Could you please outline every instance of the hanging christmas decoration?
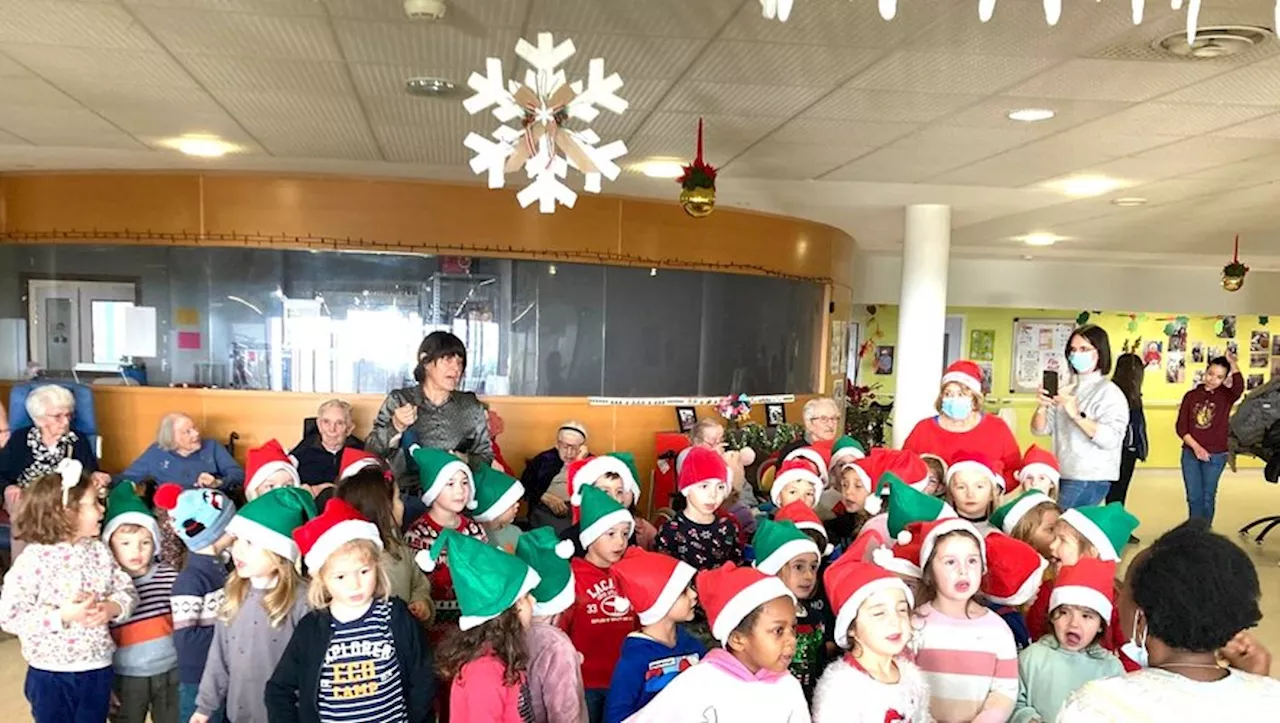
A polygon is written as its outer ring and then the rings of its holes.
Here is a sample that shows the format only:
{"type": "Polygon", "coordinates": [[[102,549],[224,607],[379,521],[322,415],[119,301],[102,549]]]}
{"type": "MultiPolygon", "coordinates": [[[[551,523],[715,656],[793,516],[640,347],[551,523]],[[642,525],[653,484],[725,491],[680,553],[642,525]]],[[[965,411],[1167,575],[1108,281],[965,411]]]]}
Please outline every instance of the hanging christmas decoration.
{"type": "Polygon", "coordinates": [[[703,121],[700,117],[698,125],[695,161],[683,167],[683,173],[677,180],[681,185],[680,204],[687,214],[695,218],[704,218],[713,212],[716,200],[716,192],[715,185],[717,169],[704,162],[703,121]]]}
{"type": "Polygon", "coordinates": [[[551,33],[539,33],[536,46],[521,38],[516,45],[516,54],[532,67],[526,73],[524,83],[504,80],[501,59],[487,58],[485,75],[473,72],[467,84],[476,94],[465,100],[463,106],[472,115],[493,106],[492,114],[502,123],[489,139],[474,132],[465,137],[464,145],[476,153],[469,164],[475,174],[487,173],[489,188],[503,188],[506,174],[523,168],[531,182],[516,194],[521,207],[527,207],[537,200],[541,213],[554,213],[557,203],[572,208],[578,195],[563,182],[570,166],[584,174],[584,191],[600,193],[602,176],[614,181],[621,171],[615,161],[627,152],[625,145],[620,139],[599,147],[600,137],[589,128],[577,132],[564,126],[570,118],[591,123],[603,108],[620,115],[627,110],[628,102],[616,94],[624,83],[616,73],[605,76],[603,59],[596,58],[589,61],[587,79],[568,83],[561,67],[576,51],[572,39],[556,44],[551,33]],[[504,124],[519,119],[519,128],[504,124]]]}
{"type": "Polygon", "coordinates": [[[1233,261],[1223,267],[1221,283],[1224,289],[1230,292],[1238,291],[1243,285],[1249,267],[1239,261],[1239,237],[1238,233],[1235,237],[1233,261]]]}
{"type": "Polygon", "coordinates": [[[1265,315],[1261,315],[1259,318],[1259,325],[1264,327],[1268,325],[1269,321],[1269,316],[1265,315]]]}
{"type": "Polygon", "coordinates": [[[1076,321],[1078,326],[1082,326],[1088,323],[1091,317],[1090,311],[1083,311],[1077,316],[1076,321]]]}
{"type": "Polygon", "coordinates": [[[786,22],[790,15],[793,4],[793,0],[760,0],[761,5],[764,18],[771,20],[775,18],[781,22],[786,22]]]}

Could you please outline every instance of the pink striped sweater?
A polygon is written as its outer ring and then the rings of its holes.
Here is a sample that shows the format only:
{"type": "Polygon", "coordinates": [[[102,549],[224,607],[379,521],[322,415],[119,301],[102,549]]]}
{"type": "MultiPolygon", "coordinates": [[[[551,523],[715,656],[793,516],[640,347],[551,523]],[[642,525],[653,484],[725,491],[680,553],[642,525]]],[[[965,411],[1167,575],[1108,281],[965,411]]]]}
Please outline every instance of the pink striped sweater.
{"type": "Polygon", "coordinates": [[[915,662],[924,674],[930,690],[930,712],[939,723],[1004,723],[1012,713],[1018,692],[1018,664],[1016,647],[1011,631],[1000,616],[984,608],[973,617],[957,619],[936,611],[930,603],[917,609],[918,625],[922,622],[915,662]]]}

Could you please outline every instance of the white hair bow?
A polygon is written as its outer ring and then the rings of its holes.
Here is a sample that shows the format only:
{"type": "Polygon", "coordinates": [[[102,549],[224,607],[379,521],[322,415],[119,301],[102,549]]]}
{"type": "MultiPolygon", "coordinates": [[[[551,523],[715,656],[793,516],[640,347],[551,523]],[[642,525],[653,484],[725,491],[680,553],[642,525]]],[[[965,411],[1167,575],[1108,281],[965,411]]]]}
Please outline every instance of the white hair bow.
{"type": "Polygon", "coordinates": [[[63,506],[67,505],[70,491],[80,483],[83,471],[83,464],[77,460],[70,458],[65,458],[56,466],[56,472],[61,476],[62,498],[63,506]]]}

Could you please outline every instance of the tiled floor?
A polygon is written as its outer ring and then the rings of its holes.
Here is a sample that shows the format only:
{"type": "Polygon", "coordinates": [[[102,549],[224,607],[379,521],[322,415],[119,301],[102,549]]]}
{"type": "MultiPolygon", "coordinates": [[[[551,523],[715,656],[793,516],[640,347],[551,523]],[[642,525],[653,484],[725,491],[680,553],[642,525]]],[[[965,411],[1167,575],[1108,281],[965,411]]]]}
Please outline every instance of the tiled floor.
{"type": "MultiPolygon", "coordinates": [[[[1130,508],[1144,521],[1137,534],[1141,539],[1149,541],[1185,518],[1185,507],[1180,478],[1174,471],[1139,472],[1130,491],[1130,508]]],[[[1280,514],[1280,486],[1267,485],[1256,470],[1233,475],[1229,471],[1223,478],[1219,493],[1216,529],[1235,538],[1235,531],[1247,521],[1264,514],[1280,514]]],[[[1280,529],[1276,529],[1264,546],[1258,547],[1250,542],[1242,543],[1257,565],[1264,593],[1262,609],[1266,617],[1255,634],[1278,656],[1271,674],[1280,677],[1280,547],[1280,529]]],[[[0,641],[0,721],[7,723],[25,723],[31,720],[22,691],[25,668],[16,639],[0,641]]],[[[1131,549],[1126,557],[1131,557],[1135,549],[1131,549]]]]}

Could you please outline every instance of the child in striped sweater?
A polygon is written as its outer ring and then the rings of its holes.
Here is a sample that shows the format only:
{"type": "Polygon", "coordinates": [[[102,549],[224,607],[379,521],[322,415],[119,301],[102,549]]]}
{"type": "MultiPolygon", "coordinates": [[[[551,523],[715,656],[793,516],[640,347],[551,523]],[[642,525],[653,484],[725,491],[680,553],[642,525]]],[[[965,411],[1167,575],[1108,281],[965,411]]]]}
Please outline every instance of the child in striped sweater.
{"type": "Polygon", "coordinates": [[[116,674],[113,685],[118,711],[111,719],[117,723],[145,723],[149,711],[155,721],[176,721],[178,717],[178,660],[173,637],[173,621],[170,605],[171,592],[178,573],[174,568],[156,559],[160,541],[160,534],[154,516],[137,494],[132,483],[125,481],[117,485],[108,498],[102,538],[110,547],[116,562],[131,578],[140,602],[127,620],[109,626],[116,646],[113,661],[116,674]]]}
{"type": "Polygon", "coordinates": [[[916,662],[928,682],[931,697],[930,712],[939,723],[1004,723],[1013,711],[1018,692],[1018,667],[1016,646],[1012,634],[1002,618],[974,600],[986,567],[984,537],[968,520],[950,518],[924,525],[919,532],[925,536],[921,547],[922,575],[915,625],[919,631],[916,640],[916,662]]]}

